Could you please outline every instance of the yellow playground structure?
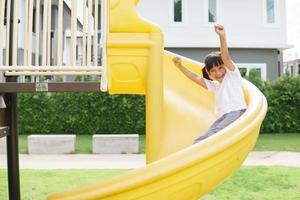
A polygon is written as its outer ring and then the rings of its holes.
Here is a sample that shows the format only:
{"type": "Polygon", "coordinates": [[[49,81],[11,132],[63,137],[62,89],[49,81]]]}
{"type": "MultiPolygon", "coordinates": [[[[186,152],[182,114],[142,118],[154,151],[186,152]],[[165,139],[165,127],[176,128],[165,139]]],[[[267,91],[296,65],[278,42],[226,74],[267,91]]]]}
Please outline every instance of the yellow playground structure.
{"type": "MultiPolygon", "coordinates": [[[[107,69],[102,75],[107,77],[108,88],[109,94],[141,94],[146,96],[146,150],[147,166],[126,173],[101,183],[49,196],[47,200],[90,200],[94,199],[117,200],[172,200],[189,200],[198,199],[215,188],[239,168],[255,144],[259,133],[260,127],[267,110],[267,104],[265,96],[252,84],[244,79],[243,87],[248,108],[245,114],[235,122],[217,134],[193,146],[193,141],[198,135],[206,130],[216,117],[214,113],[213,95],[198,86],[186,78],[177,68],[172,65],[172,58],[174,54],[164,51],[163,46],[164,42],[162,30],[157,26],[140,18],[135,11],[139,0],[109,0],[107,7],[108,19],[106,41],[106,51],[107,69]]],[[[200,74],[202,64],[182,57],[185,66],[200,74]]]]}

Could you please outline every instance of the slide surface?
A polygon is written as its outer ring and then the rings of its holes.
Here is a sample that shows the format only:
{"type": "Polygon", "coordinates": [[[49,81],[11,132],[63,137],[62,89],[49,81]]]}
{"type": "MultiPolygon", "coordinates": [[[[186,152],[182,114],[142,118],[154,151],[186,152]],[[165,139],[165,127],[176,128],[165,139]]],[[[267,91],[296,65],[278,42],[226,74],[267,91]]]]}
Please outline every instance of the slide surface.
{"type": "MultiPolygon", "coordinates": [[[[238,120],[215,135],[192,146],[194,139],[206,130],[215,119],[214,108],[214,96],[188,79],[173,65],[171,59],[175,55],[169,52],[164,52],[163,81],[163,93],[162,130],[159,134],[158,142],[156,146],[156,161],[150,163],[145,167],[130,171],[124,174],[101,183],[70,191],[49,196],[49,200],[59,199],[70,200],[78,199],[85,200],[99,199],[112,200],[129,200],[133,199],[146,200],[189,200],[198,199],[202,196],[210,191],[223,181],[239,168],[255,144],[258,136],[260,127],[267,110],[267,103],[265,98],[259,90],[249,82],[245,80],[243,84],[248,109],[238,120]]],[[[182,57],[185,66],[200,74],[201,64],[182,57]]]]}

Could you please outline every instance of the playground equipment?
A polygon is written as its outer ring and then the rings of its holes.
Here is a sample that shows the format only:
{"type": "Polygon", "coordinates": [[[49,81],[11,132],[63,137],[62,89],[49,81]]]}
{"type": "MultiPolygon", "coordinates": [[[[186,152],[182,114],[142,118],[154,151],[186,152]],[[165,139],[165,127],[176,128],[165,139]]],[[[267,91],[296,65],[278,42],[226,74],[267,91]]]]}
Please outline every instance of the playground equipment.
{"type": "MultiPolygon", "coordinates": [[[[203,132],[214,119],[212,98],[210,94],[185,78],[173,65],[171,60],[174,55],[163,51],[163,37],[159,28],[146,22],[138,17],[135,12],[135,6],[138,1],[126,0],[110,1],[109,9],[109,27],[107,37],[108,84],[109,93],[137,93],[146,95],[146,130],[147,136],[146,149],[148,166],[132,171],[102,183],[55,195],[50,196],[48,200],[61,199],[186,199],[197,199],[214,188],[237,169],[242,163],[254,145],[258,135],[260,126],[266,112],[267,106],[264,96],[250,82],[244,81],[244,90],[247,98],[248,110],[240,119],[214,136],[196,145],[190,145],[199,133],[203,132]]],[[[184,58],[184,65],[200,72],[200,64],[184,58]]]]}
{"type": "MultiPolygon", "coordinates": [[[[101,71],[103,79],[107,78],[107,82],[102,83],[107,85],[107,89],[110,94],[143,94],[146,98],[146,154],[147,166],[129,172],[101,183],[70,191],[51,195],[47,198],[48,200],[95,199],[118,200],[141,199],[145,200],[168,199],[188,200],[197,199],[210,191],[223,181],[239,168],[255,144],[261,124],[266,114],[267,104],[265,96],[252,84],[244,79],[243,87],[248,107],[246,113],[235,122],[215,135],[193,146],[193,141],[200,133],[205,131],[215,118],[214,111],[213,97],[210,93],[193,83],[184,76],[173,66],[172,61],[173,54],[163,50],[163,34],[160,28],[138,17],[136,13],[136,6],[139,0],[110,0],[106,2],[107,21],[107,31],[104,37],[106,41],[106,62],[101,71]]],[[[182,57],[185,66],[196,72],[201,73],[202,64],[182,57]]],[[[49,83],[47,91],[63,91],[56,85],[49,83]]],[[[83,90],[96,91],[97,83],[92,83],[91,87],[81,86],[83,90]]],[[[8,92],[12,90],[0,85],[2,90],[8,92]]],[[[10,85],[17,90],[16,85],[10,85]]]]}

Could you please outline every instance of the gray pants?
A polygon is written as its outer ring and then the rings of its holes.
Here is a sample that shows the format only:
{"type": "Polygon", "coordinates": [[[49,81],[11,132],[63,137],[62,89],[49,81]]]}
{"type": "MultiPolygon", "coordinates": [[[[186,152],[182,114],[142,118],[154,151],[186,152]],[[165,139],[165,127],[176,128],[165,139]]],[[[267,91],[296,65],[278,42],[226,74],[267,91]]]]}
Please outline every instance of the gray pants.
{"type": "Polygon", "coordinates": [[[234,111],[227,113],[223,115],[214,122],[204,134],[197,138],[194,142],[194,144],[195,144],[213,135],[226,127],[232,123],[240,117],[246,110],[247,109],[243,109],[243,110],[234,111]]]}

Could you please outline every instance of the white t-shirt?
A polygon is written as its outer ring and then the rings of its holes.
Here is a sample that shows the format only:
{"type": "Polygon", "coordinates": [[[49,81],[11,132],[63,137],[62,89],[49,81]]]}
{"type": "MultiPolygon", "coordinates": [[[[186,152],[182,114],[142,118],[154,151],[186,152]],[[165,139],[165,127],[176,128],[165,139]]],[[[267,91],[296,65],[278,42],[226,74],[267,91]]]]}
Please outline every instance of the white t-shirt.
{"type": "Polygon", "coordinates": [[[248,108],[247,107],[245,101],[244,95],[241,87],[242,79],[241,75],[237,67],[232,71],[227,69],[226,68],[226,73],[224,77],[222,82],[220,83],[217,81],[212,81],[204,78],[204,80],[209,91],[213,92],[215,94],[216,108],[215,110],[218,117],[220,117],[225,114],[230,112],[248,108]]]}

